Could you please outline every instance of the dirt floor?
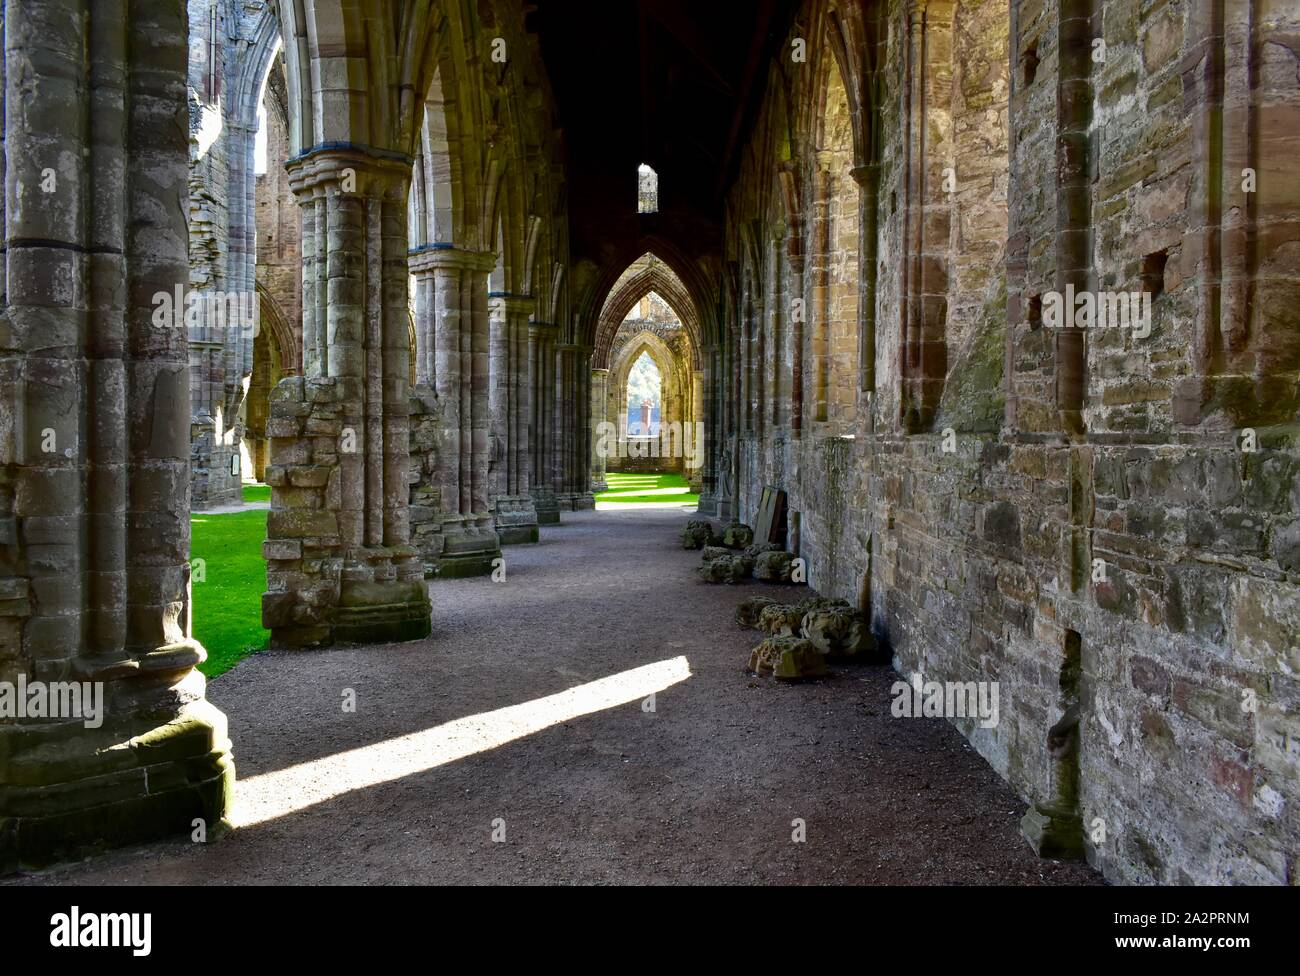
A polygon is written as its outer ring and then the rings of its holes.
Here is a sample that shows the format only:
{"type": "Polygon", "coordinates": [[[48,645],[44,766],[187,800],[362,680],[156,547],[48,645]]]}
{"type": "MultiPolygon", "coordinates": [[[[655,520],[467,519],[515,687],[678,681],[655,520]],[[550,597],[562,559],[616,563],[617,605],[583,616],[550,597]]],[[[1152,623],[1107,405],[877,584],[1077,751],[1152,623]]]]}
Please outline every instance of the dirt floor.
{"type": "Polygon", "coordinates": [[[263,652],[210,684],[209,698],[229,716],[239,780],[236,820],[244,825],[213,844],[173,841],[117,852],[9,883],[148,884],[515,883],[754,883],[1097,884],[1089,868],[1037,860],[1018,832],[1024,805],[944,720],[891,718],[889,688],[898,677],[889,668],[838,668],[828,680],[794,687],[757,679],[743,670],[756,635],[733,624],[734,606],[744,595],[783,588],[705,585],[693,575],[700,554],[681,550],[676,534],[686,515],[662,510],[563,513],[564,525],[544,527],[541,545],[508,548],[506,580],[433,581],[434,635],[424,642],[309,652],[263,652]],[[806,842],[792,842],[795,819],[805,821],[806,842]],[[355,692],[356,711],[342,709],[348,688],[355,692]]]}

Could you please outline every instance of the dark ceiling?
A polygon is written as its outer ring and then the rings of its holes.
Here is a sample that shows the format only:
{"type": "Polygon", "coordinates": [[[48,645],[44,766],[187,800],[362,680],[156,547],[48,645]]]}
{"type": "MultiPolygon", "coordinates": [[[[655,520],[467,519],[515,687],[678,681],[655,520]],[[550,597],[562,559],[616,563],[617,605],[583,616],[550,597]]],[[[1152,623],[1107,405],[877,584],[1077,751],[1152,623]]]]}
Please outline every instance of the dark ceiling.
{"type": "Polygon", "coordinates": [[[663,236],[692,257],[719,247],[723,194],[734,173],[763,90],[768,61],[786,33],[797,3],[785,0],[534,0],[526,26],[539,35],[543,58],[555,94],[567,152],[566,179],[569,196],[571,248],[575,258],[590,257],[602,265],[638,249],[639,240],[649,235],[663,236]],[[636,212],[637,166],[644,161],[658,172],[660,214],[640,217],[636,212]]]}

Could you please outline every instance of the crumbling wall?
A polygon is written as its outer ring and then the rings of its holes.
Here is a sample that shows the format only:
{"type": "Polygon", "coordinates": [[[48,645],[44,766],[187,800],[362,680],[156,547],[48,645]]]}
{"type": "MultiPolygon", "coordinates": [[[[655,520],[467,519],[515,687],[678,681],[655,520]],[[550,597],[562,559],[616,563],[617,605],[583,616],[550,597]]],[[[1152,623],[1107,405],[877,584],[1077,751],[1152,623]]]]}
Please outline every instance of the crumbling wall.
{"type": "Polygon", "coordinates": [[[262,625],[272,631],[273,647],[307,647],[332,643],[332,620],[340,599],[344,554],[338,516],[341,505],[341,484],[338,452],[343,426],[338,384],[334,378],[288,377],[271,392],[267,432],[271,440],[271,463],[266,470],[266,483],[274,489],[263,554],[267,562],[268,591],[263,596],[262,625]]]}

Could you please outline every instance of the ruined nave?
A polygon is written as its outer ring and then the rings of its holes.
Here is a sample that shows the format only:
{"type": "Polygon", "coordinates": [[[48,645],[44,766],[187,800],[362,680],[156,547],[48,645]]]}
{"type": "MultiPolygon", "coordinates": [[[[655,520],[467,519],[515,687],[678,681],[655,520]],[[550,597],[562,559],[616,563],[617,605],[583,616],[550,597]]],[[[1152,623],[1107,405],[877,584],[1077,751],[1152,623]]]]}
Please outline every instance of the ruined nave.
{"type": "Polygon", "coordinates": [[[1263,0],[754,0],[745,3],[401,0],[7,0],[4,18],[3,290],[0,300],[0,871],[22,882],[693,882],[1295,884],[1300,865],[1300,300],[1298,13],[1263,0]]]}

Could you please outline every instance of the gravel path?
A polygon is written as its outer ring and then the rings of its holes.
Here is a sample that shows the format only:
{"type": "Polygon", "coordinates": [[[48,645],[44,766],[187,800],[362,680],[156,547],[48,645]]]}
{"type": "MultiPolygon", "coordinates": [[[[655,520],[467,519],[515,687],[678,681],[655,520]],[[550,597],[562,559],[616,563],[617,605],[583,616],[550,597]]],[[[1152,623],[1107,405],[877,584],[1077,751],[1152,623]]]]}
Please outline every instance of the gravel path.
{"type": "Polygon", "coordinates": [[[434,634],[411,644],[259,654],[210,684],[209,698],[229,716],[239,778],[235,831],[216,843],[167,842],[121,851],[10,883],[706,883],[1095,884],[1099,877],[1086,867],[1037,860],[1017,832],[1023,804],[945,721],[889,717],[891,669],[841,669],[819,683],[784,687],[742,671],[755,636],[734,626],[732,613],[741,596],[783,588],[708,586],[693,577],[700,554],[681,550],[676,539],[683,513],[661,510],[564,513],[564,525],[544,527],[541,545],[507,548],[507,581],[483,578],[432,583],[434,634]],[[806,824],[806,843],[791,842],[794,819],[806,824]],[[345,688],[355,691],[356,712],[343,711],[345,688]]]}

